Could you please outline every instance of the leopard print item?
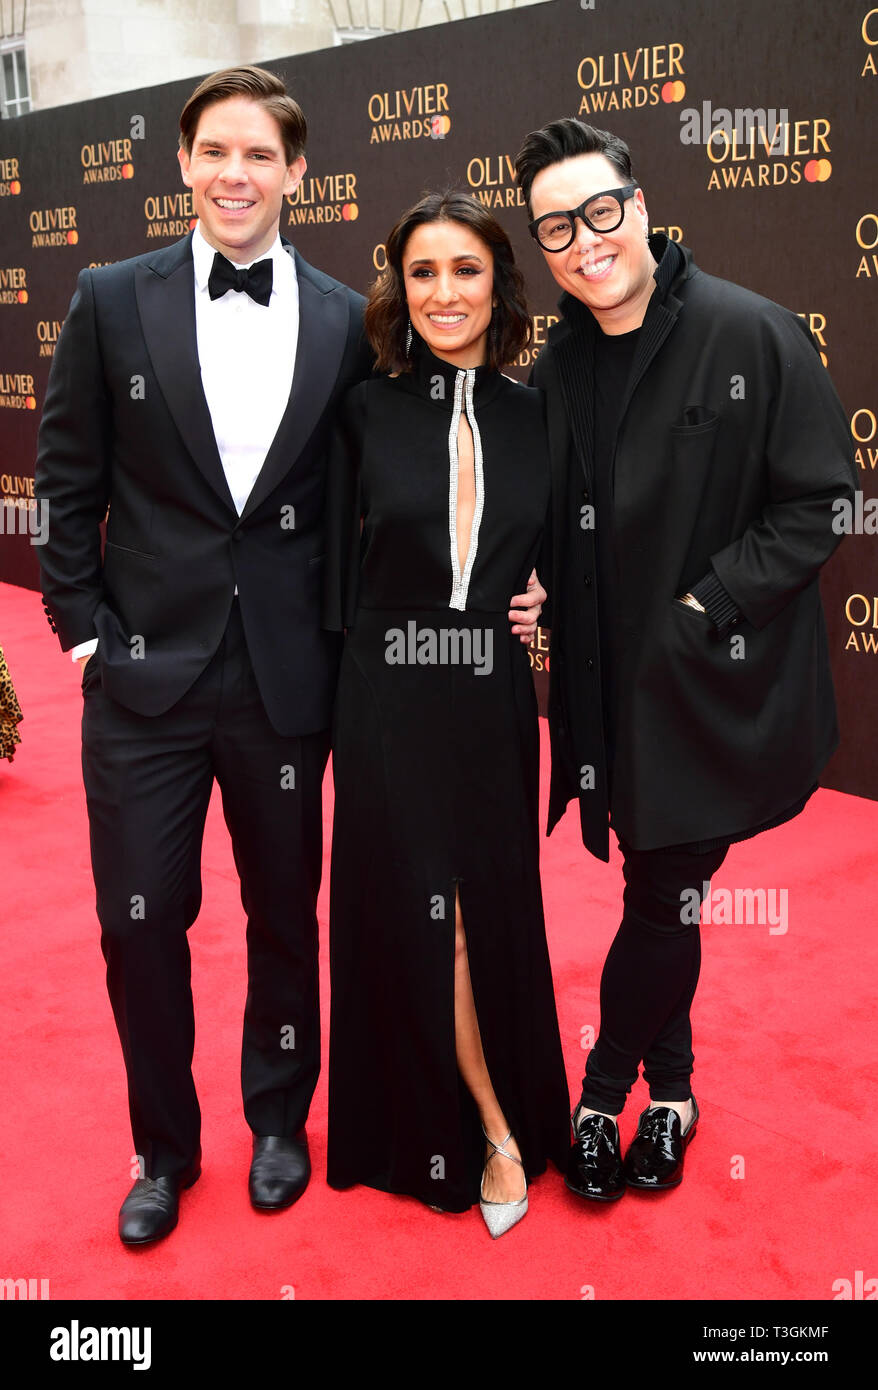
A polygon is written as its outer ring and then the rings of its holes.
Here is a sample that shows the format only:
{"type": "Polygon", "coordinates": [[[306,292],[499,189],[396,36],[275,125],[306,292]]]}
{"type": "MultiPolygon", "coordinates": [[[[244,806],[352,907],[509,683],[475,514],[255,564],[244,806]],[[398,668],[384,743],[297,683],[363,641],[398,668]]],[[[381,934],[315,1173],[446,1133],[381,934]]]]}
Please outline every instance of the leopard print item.
{"type": "Polygon", "coordinates": [[[22,719],[22,713],[5,660],[2,648],[0,648],[0,757],[13,760],[15,747],[21,740],[16,726],[22,719]]]}

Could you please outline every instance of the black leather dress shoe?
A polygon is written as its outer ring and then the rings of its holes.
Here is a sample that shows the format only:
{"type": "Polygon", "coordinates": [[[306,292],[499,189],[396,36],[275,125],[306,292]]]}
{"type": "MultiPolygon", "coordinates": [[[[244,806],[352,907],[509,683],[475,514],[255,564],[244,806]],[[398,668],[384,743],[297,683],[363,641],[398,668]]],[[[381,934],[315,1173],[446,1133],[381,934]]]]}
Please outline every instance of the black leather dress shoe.
{"type": "Polygon", "coordinates": [[[569,1153],[565,1182],[567,1187],[577,1195],[599,1201],[615,1201],[625,1193],[625,1183],[622,1168],[619,1131],[615,1120],[602,1115],[590,1114],[582,1117],[574,1129],[575,1139],[569,1153]]]}
{"type": "Polygon", "coordinates": [[[194,1184],[201,1172],[200,1160],[182,1173],[155,1179],[143,1178],[135,1181],[119,1212],[119,1237],[125,1245],[141,1245],[158,1240],[169,1234],[178,1224],[179,1193],[194,1184]]]}
{"type": "Polygon", "coordinates": [[[627,1184],[642,1190],[666,1190],[682,1182],[685,1150],[694,1135],[699,1115],[697,1103],[692,1096],[693,1116],[685,1131],[681,1127],[680,1115],[673,1108],[661,1106],[645,1109],[640,1116],[637,1133],[626,1154],[624,1162],[624,1173],[627,1184]]]}
{"type": "Polygon", "coordinates": [[[275,1136],[253,1136],[253,1155],[249,1177],[249,1192],[252,1205],[261,1210],[279,1210],[290,1206],[302,1195],[309,1181],[311,1170],[307,1137],[304,1129],[294,1138],[275,1136]]]}

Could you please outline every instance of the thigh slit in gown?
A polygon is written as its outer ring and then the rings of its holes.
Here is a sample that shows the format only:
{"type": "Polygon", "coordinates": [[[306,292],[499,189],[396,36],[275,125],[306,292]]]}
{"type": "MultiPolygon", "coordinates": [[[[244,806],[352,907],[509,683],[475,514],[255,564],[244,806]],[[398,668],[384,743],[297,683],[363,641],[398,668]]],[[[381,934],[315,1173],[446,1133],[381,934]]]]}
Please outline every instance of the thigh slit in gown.
{"type": "Polygon", "coordinates": [[[457,1069],[454,1021],[455,895],[459,892],[476,1016],[490,1080],[531,1178],[566,1157],[569,1110],[539,886],[538,773],[539,741],[536,702],[527,651],[509,629],[508,599],[523,590],[538,554],[548,499],[548,471],[539,395],[486,368],[457,370],[417,345],[412,373],[363,383],[346,398],[333,444],[329,482],[327,560],[328,623],[347,627],[333,727],[335,802],[330,900],[331,1012],[328,1181],[338,1188],[359,1182],[458,1212],[477,1202],[486,1148],[474,1102],[457,1069]],[[477,496],[464,570],[456,551],[457,415],[465,410],[473,431],[477,496]]]}

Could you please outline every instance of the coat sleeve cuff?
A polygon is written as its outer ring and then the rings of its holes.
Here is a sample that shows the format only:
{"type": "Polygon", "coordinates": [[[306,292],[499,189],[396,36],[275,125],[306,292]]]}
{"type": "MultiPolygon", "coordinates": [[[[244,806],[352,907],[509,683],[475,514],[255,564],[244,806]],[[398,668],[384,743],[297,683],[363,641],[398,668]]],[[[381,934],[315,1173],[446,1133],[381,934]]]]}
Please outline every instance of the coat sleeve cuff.
{"type": "Polygon", "coordinates": [[[690,588],[689,592],[701,603],[720,636],[724,636],[741,615],[737,606],[713,570],[711,569],[706,577],[690,588]]]}

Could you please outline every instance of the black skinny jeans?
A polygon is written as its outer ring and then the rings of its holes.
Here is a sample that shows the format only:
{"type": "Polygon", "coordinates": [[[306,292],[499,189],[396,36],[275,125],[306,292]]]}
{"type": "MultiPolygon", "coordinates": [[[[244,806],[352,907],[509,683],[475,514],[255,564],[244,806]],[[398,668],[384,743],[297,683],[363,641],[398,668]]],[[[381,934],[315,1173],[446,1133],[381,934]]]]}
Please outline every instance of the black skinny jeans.
{"type": "Polygon", "coordinates": [[[621,1112],[642,1061],[651,1099],[685,1101],[691,1097],[690,1080],[693,1062],[690,1010],[700,971],[701,950],[699,922],[692,923],[681,896],[686,889],[695,889],[702,900],[703,891],[726,857],[728,845],[699,854],[678,846],[638,852],[620,839],[625,881],[622,922],[604,963],[600,990],[601,1030],[587,1061],[581,1104],[615,1116],[621,1112]]]}

